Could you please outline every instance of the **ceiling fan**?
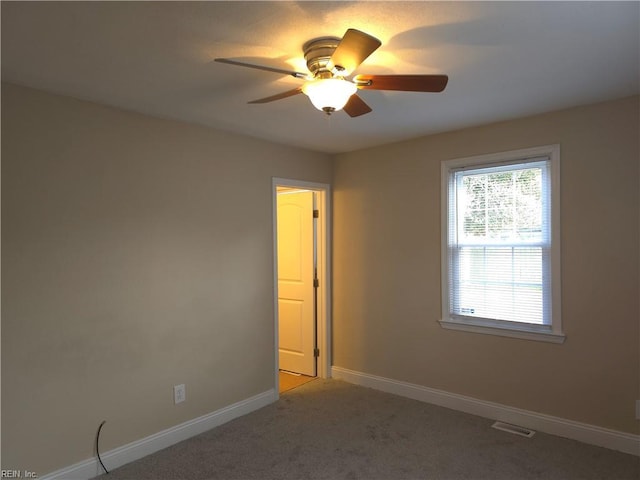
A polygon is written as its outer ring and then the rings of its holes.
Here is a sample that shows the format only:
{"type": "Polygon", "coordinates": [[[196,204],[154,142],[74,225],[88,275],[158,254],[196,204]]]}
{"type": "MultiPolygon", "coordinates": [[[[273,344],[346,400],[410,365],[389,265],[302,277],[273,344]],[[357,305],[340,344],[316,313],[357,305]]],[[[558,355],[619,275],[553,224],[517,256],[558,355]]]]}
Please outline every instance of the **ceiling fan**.
{"type": "Polygon", "coordinates": [[[357,75],[350,79],[348,78],[365,59],[381,46],[380,40],[364,32],[349,28],[342,38],[332,37],[323,37],[310,40],[303,45],[304,56],[310,73],[304,73],[242,62],[226,58],[215,58],[217,62],[263,70],[288,75],[305,80],[302,86],[271,96],[247,102],[251,104],[267,103],[303,93],[307,95],[315,107],[329,115],[342,109],[351,117],[356,117],[373,111],[356,93],[358,89],[385,90],[422,92],[442,92],[448,83],[447,75],[357,75]]]}

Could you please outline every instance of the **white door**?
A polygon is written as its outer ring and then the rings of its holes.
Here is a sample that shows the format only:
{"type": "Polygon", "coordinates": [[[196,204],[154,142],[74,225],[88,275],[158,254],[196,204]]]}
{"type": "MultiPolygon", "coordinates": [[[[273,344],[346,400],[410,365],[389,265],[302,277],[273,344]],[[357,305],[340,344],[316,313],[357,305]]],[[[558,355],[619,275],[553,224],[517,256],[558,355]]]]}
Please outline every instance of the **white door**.
{"type": "Polygon", "coordinates": [[[299,192],[285,192],[277,194],[277,249],[278,259],[279,365],[281,369],[312,376],[316,376],[316,363],[314,354],[315,344],[314,291],[314,239],[313,216],[313,192],[307,191],[299,192]]]}

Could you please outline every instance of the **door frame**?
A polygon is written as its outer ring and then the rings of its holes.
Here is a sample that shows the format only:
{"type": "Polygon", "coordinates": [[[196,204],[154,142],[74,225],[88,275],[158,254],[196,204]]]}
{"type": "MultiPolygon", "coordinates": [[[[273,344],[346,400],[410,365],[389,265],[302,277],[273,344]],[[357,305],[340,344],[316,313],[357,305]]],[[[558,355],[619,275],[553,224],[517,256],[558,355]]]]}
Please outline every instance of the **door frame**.
{"type": "Polygon", "coordinates": [[[272,184],[273,255],[274,289],[274,371],[276,396],[279,397],[279,322],[278,299],[277,214],[277,187],[284,187],[306,189],[317,193],[317,207],[319,214],[317,225],[317,248],[318,260],[317,265],[319,282],[317,306],[317,343],[319,351],[316,370],[318,378],[330,378],[331,350],[331,273],[330,265],[331,253],[331,186],[328,184],[273,177],[272,184]]]}

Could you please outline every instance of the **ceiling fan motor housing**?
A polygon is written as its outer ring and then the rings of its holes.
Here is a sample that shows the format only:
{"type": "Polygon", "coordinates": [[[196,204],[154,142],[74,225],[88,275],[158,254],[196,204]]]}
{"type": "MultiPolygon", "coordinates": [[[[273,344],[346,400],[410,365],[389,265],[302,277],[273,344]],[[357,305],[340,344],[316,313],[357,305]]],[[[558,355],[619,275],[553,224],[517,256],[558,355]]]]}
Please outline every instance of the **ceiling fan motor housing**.
{"type": "Polygon", "coordinates": [[[330,78],[333,74],[326,68],[341,39],[336,37],[321,37],[306,42],[303,46],[303,50],[307,66],[309,70],[315,78],[330,78]]]}

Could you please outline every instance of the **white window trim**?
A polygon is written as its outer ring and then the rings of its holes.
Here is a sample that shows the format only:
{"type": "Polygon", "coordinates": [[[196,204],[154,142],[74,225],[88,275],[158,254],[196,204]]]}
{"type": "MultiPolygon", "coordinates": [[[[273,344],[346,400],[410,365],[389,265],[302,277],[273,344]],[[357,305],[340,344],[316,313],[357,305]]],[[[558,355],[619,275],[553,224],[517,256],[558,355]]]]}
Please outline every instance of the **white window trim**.
{"type": "Polygon", "coordinates": [[[561,317],[560,226],[560,144],[543,146],[443,161],[441,165],[441,271],[442,293],[442,316],[439,322],[442,328],[477,333],[556,343],[563,343],[566,337],[562,330],[561,317]],[[552,273],[551,282],[551,325],[539,325],[483,319],[450,318],[449,313],[448,224],[449,194],[448,196],[449,174],[452,169],[538,157],[549,156],[551,167],[551,240],[550,261],[552,273]]]}

